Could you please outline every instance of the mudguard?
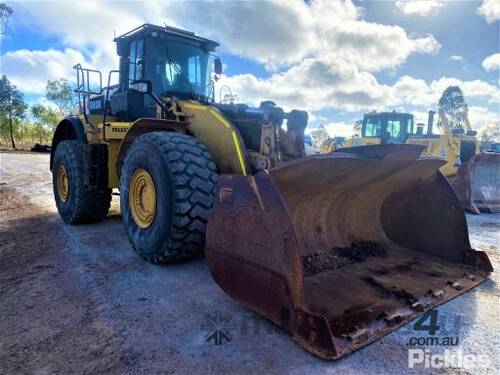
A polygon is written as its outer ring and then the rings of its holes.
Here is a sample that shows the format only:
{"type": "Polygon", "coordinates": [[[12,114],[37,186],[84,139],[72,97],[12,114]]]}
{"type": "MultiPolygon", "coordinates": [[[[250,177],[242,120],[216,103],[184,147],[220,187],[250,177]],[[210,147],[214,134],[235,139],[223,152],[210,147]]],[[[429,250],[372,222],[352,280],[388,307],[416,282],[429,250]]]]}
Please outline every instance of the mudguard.
{"type": "Polygon", "coordinates": [[[64,118],[58,125],[56,129],[52,140],[50,160],[50,168],[52,171],[53,160],[56,149],[59,143],[65,140],[79,140],[82,144],[87,143],[87,140],[84,125],[78,116],[74,115],[71,115],[64,118]]]}

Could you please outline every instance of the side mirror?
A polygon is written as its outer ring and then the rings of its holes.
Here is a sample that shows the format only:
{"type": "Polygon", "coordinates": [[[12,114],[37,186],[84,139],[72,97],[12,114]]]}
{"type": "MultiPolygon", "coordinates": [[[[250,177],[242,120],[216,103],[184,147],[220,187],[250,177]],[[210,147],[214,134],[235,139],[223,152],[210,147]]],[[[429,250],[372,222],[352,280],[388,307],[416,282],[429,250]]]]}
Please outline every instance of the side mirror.
{"type": "Polygon", "coordinates": [[[151,81],[147,80],[135,80],[130,83],[130,89],[138,91],[142,93],[149,94],[153,93],[152,92],[152,85],[151,81]]]}
{"type": "Polygon", "coordinates": [[[221,59],[217,57],[214,61],[214,70],[215,74],[220,75],[224,72],[223,71],[222,63],[221,59]]]}

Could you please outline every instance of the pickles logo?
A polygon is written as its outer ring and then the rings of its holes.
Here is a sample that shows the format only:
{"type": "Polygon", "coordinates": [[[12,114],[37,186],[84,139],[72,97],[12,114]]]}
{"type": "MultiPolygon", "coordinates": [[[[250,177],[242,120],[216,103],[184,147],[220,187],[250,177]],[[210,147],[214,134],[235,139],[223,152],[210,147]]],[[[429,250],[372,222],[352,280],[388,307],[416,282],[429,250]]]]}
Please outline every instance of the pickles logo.
{"type": "Polygon", "coordinates": [[[415,368],[419,367],[428,368],[439,369],[446,368],[454,368],[452,369],[462,368],[468,370],[472,370],[480,368],[485,369],[489,368],[491,362],[490,357],[486,354],[464,354],[460,347],[456,352],[446,349],[441,353],[432,353],[428,350],[418,349],[410,349],[408,353],[408,368],[415,368]]]}

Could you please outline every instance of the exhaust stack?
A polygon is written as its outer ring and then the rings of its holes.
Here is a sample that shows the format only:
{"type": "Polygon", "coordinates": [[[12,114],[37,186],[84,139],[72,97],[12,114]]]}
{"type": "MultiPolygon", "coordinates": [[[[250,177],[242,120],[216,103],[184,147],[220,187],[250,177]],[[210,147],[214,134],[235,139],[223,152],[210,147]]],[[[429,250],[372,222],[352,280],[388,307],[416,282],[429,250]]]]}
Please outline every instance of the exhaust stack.
{"type": "Polygon", "coordinates": [[[432,110],[431,109],[428,113],[428,118],[427,131],[427,135],[429,135],[429,136],[433,134],[433,129],[434,115],[436,112],[432,110]]]}

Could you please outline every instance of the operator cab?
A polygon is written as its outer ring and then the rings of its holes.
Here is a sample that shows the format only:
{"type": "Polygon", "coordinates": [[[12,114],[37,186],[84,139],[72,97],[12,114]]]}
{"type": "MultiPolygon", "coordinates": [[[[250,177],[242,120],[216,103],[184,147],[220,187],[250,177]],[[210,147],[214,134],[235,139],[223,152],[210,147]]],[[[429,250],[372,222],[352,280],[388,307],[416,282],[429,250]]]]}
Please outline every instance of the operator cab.
{"type": "Polygon", "coordinates": [[[405,143],[406,139],[413,133],[414,116],[412,114],[392,112],[373,112],[371,113],[364,114],[362,126],[362,136],[368,138],[379,138],[382,144],[394,143],[399,144],[405,143]]]}
{"type": "MultiPolygon", "coordinates": [[[[119,65],[119,71],[111,71],[108,80],[108,114],[118,117],[120,121],[132,121],[144,117],[156,117],[157,103],[158,98],[174,97],[180,99],[190,99],[207,103],[213,101],[213,73],[221,74],[222,66],[220,59],[213,55],[219,43],[198,36],[191,32],[167,26],[163,27],[149,24],[145,24],[115,39],[120,60],[119,65]],[[119,75],[118,84],[114,85],[109,84],[112,72],[119,75]]],[[[89,114],[103,114],[106,100],[105,90],[99,95],[95,95],[89,99],[89,114]]]]}

